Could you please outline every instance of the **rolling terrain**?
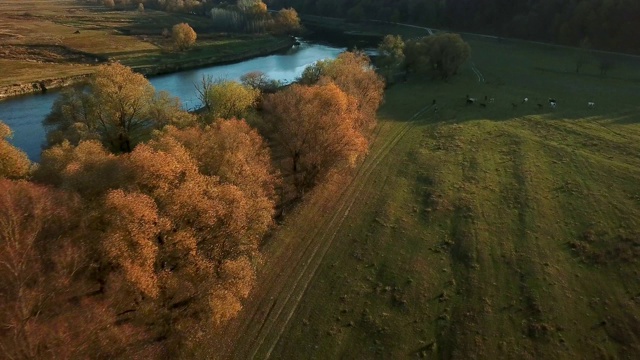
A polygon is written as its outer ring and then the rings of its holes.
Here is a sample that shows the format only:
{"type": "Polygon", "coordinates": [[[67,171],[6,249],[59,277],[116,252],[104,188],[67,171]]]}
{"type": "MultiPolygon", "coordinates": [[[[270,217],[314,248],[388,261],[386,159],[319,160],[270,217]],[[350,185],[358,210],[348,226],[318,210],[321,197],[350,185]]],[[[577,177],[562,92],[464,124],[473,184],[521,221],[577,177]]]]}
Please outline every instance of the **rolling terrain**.
{"type": "Polygon", "coordinates": [[[636,62],[620,56],[606,76],[600,74],[594,61],[576,74],[573,54],[563,49],[487,39],[467,38],[473,49],[472,59],[456,78],[447,83],[416,77],[388,89],[370,153],[348,182],[318,188],[264,245],[265,261],[259,276],[259,285],[241,316],[220,332],[219,358],[437,358],[441,359],[498,358],[633,358],[640,350],[640,110],[636,101],[640,88],[640,72],[636,62]],[[496,100],[485,107],[465,104],[466,95],[496,100]],[[558,99],[557,109],[549,108],[548,98],[558,99]],[[431,106],[435,98],[439,111],[431,106]]]}

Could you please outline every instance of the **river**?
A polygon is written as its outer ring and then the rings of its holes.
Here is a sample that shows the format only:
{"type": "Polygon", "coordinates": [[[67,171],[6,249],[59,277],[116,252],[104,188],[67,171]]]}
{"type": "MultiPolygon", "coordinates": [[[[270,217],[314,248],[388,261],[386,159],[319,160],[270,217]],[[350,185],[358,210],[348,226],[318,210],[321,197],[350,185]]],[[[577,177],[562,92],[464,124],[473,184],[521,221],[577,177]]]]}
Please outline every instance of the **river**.
{"type": "MultiPolygon", "coordinates": [[[[191,110],[200,107],[195,86],[204,75],[210,75],[216,78],[223,78],[238,80],[243,74],[258,70],[264,72],[272,79],[289,82],[300,76],[305,67],[321,59],[334,58],[347,48],[307,42],[302,41],[300,45],[295,46],[283,53],[255,58],[232,64],[213,66],[152,77],[149,80],[157,91],[168,91],[171,95],[180,97],[185,108],[191,110]]],[[[41,151],[45,141],[45,131],[42,120],[48,115],[55,100],[59,95],[59,91],[51,91],[44,94],[27,95],[0,101],[0,119],[13,129],[14,135],[10,142],[15,146],[25,151],[32,161],[39,161],[41,151]]]]}

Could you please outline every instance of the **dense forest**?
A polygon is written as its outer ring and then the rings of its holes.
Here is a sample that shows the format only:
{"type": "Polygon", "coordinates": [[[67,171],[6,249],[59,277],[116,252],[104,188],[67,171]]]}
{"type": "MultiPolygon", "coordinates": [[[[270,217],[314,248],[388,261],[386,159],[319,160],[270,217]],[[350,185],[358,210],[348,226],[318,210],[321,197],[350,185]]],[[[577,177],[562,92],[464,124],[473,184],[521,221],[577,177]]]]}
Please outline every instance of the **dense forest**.
{"type": "Polygon", "coordinates": [[[153,88],[149,80],[118,63],[100,66],[87,85],[63,91],[46,120],[48,147],[42,152],[40,164],[31,164],[26,155],[8,142],[12,130],[0,120],[0,304],[0,359],[173,358],[214,358],[212,331],[237,315],[257,282],[256,267],[265,260],[260,251],[260,243],[275,224],[277,210],[303,200],[305,193],[338,174],[345,174],[366,154],[384,86],[365,54],[345,52],[336,59],[313,64],[300,85],[278,88],[260,71],[243,75],[243,83],[204,77],[197,89],[205,107],[198,115],[184,111],[179,100],[153,88]],[[274,159],[271,151],[283,154],[274,159]]]}
{"type": "Polygon", "coordinates": [[[299,13],[346,18],[353,21],[371,19],[418,24],[461,31],[470,31],[501,36],[546,41],[575,46],[581,45],[599,49],[640,53],[640,44],[637,40],[637,24],[640,19],[640,2],[635,0],[266,0],[267,5],[271,8],[294,7],[299,13]]]}

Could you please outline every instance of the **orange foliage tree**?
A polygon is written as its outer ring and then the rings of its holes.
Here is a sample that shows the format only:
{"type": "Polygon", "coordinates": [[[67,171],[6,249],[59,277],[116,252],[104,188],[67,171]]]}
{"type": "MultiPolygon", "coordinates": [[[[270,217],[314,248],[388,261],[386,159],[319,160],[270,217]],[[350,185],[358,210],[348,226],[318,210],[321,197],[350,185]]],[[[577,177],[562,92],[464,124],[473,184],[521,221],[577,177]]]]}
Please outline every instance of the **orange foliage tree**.
{"type": "Polygon", "coordinates": [[[273,28],[274,32],[279,33],[289,33],[291,34],[299,32],[301,29],[301,25],[299,16],[295,9],[291,8],[284,8],[278,11],[274,17],[274,24],[273,28]]]}
{"type": "Polygon", "coordinates": [[[28,175],[31,164],[26,154],[10,144],[7,139],[11,137],[12,133],[9,127],[0,120],[0,178],[22,178],[28,175]]]}
{"type": "Polygon", "coordinates": [[[118,63],[99,66],[95,74],[86,90],[78,89],[66,92],[54,103],[52,111],[44,123],[54,128],[48,133],[48,141],[51,146],[67,140],[75,145],[82,140],[99,140],[114,152],[130,152],[137,143],[148,137],[151,130],[170,124],[186,126],[194,122],[194,116],[182,110],[180,102],[177,98],[170,98],[166,92],[156,93],[152,85],[143,75],[135,73],[129,68],[118,63]]]}
{"type": "Polygon", "coordinates": [[[323,78],[328,78],[338,86],[342,91],[351,96],[356,100],[358,113],[357,126],[362,130],[371,129],[375,124],[375,116],[377,111],[383,100],[384,82],[380,75],[377,74],[373,68],[367,55],[361,52],[344,52],[335,59],[320,61],[306,68],[301,78],[302,82],[309,85],[317,83],[323,78]]]}
{"type": "Polygon", "coordinates": [[[343,91],[356,99],[358,114],[359,116],[357,122],[360,129],[364,131],[369,130],[375,126],[375,120],[376,112],[382,103],[384,91],[384,80],[375,72],[367,55],[361,52],[347,52],[340,54],[335,60],[324,60],[317,63],[306,68],[302,76],[303,83],[312,84],[327,78],[336,84],[343,91]]]}
{"type": "Polygon", "coordinates": [[[258,258],[258,242],[271,225],[274,211],[276,174],[271,166],[269,153],[262,139],[243,120],[221,120],[209,128],[180,130],[170,126],[154,140],[137,146],[130,154],[112,155],[96,141],[81,142],[77,147],[64,143],[43,152],[41,165],[33,177],[77,192],[90,203],[90,231],[97,244],[95,249],[100,259],[96,275],[105,294],[113,298],[118,314],[124,314],[118,321],[133,326],[145,326],[147,332],[158,338],[166,339],[167,348],[179,352],[196,342],[208,329],[235,316],[255,282],[255,263],[258,258]]]}
{"type": "Polygon", "coordinates": [[[42,358],[65,359],[99,357],[109,358],[117,355],[130,340],[141,338],[142,333],[132,326],[115,326],[116,316],[108,299],[95,294],[95,287],[87,274],[91,273],[92,259],[84,243],[87,239],[81,215],[82,205],[77,196],[64,192],[22,181],[0,180],[0,304],[0,357],[9,359],[42,358]]]}
{"type": "Polygon", "coordinates": [[[273,127],[273,132],[278,141],[287,151],[296,188],[301,191],[313,185],[336,168],[353,165],[358,157],[367,151],[367,141],[361,130],[360,118],[357,100],[344,92],[336,85],[329,81],[320,85],[312,86],[293,85],[278,93],[266,96],[263,105],[268,121],[273,127]]]}
{"type": "Polygon", "coordinates": [[[172,39],[174,43],[174,47],[179,51],[183,51],[192,47],[195,43],[197,38],[197,34],[189,24],[185,23],[181,23],[173,26],[172,31],[172,39]]]}

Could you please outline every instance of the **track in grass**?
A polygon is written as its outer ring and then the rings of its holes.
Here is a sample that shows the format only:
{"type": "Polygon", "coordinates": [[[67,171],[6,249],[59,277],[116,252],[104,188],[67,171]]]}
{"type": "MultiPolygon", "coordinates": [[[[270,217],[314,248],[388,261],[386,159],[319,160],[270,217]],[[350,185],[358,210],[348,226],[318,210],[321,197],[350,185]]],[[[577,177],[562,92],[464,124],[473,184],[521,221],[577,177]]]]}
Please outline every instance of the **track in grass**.
{"type": "Polygon", "coordinates": [[[386,141],[360,166],[354,179],[361,179],[357,182],[352,181],[340,196],[338,202],[331,207],[335,210],[330,217],[326,217],[314,227],[299,236],[307,241],[307,246],[302,249],[294,249],[284,261],[291,266],[278,273],[265,273],[260,280],[263,288],[256,291],[253,297],[256,301],[247,305],[245,318],[235,322],[228,330],[237,335],[228,337],[237,341],[227,349],[229,358],[268,358],[280,338],[312,279],[331,245],[340,226],[377,166],[412,127],[415,122],[434,105],[427,105],[412,115],[408,120],[387,137],[386,141]]]}

